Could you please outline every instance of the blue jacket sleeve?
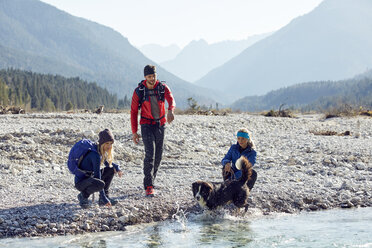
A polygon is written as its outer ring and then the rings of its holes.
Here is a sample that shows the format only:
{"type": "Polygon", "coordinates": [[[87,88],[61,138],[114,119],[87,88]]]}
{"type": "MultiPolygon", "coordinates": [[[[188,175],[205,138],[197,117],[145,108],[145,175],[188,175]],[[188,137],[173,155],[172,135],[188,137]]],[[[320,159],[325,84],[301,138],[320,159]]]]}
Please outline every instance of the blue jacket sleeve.
{"type": "Polygon", "coordinates": [[[232,161],[232,154],[233,146],[231,146],[228,152],[222,160],[221,163],[224,167],[226,164],[227,163],[232,161]]]}
{"type": "MultiPolygon", "coordinates": [[[[120,171],[120,166],[114,163],[112,163],[112,165],[114,168],[116,172],[120,171]]],[[[105,166],[109,166],[108,162],[106,161],[104,162],[105,166]]]]}
{"type": "Polygon", "coordinates": [[[116,172],[120,171],[121,170],[119,165],[118,165],[114,163],[112,163],[113,167],[114,167],[116,172]]]}

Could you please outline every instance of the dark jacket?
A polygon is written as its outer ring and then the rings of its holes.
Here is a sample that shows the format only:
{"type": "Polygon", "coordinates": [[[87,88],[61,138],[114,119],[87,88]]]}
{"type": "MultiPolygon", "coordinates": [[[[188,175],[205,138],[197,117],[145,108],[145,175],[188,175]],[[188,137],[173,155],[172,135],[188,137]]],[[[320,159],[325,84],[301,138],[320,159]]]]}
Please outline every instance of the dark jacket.
{"type": "MultiPolygon", "coordinates": [[[[97,152],[98,148],[97,146],[96,151],[93,150],[86,155],[82,161],[79,168],[84,171],[91,172],[93,177],[101,180],[101,171],[100,167],[101,157],[99,153],[97,152]]],[[[75,184],[79,183],[79,182],[88,178],[90,177],[86,175],[85,176],[81,176],[75,175],[75,184]]],[[[112,165],[117,172],[121,170],[120,169],[119,165],[112,163],[112,165]]],[[[101,191],[100,192],[100,196],[107,200],[104,190],[103,190],[101,191]]],[[[109,166],[109,165],[105,160],[105,166],[109,166]]]]}
{"type": "MultiPolygon", "coordinates": [[[[230,148],[228,152],[222,160],[221,162],[224,168],[225,164],[231,162],[232,164],[232,168],[234,172],[235,173],[239,171],[240,172],[236,167],[235,164],[238,159],[243,155],[244,156],[249,160],[253,167],[256,162],[256,151],[252,149],[248,146],[247,148],[243,150],[238,143],[237,144],[233,144],[230,148]]],[[[236,173],[237,178],[241,177],[241,173],[236,173]]]]}

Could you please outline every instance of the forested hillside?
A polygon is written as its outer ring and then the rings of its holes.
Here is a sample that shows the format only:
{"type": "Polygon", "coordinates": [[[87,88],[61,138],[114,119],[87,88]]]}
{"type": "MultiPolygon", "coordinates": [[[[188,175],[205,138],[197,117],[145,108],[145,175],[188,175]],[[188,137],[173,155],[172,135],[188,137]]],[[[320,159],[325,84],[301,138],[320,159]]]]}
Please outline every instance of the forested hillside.
{"type": "Polygon", "coordinates": [[[320,111],[325,110],[346,104],[353,107],[358,107],[362,106],[371,109],[372,107],[372,78],[365,77],[361,78],[360,77],[341,81],[330,81],[316,82],[302,83],[272,91],[262,96],[251,96],[240,99],[231,105],[232,109],[246,111],[258,111],[274,109],[278,109],[282,105],[289,107],[306,111],[320,111]]]}
{"type": "Polygon", "coordinates": [[[100,87],[95,83],[89,83],[77,77],[71,78],[67,78],[58,75],[44,74],[37,73],[15,69],[4,69],[0,71],[0,105],[10,105],[21,106],[28,110],[48,111],[65,110],[69,110],[73,108],[82,109],[93,109],[103,104],[106,108],[123,108],[129,106],[129,101],[126,97],[118,102],[117,96],[110,93],[107,90],[100,87]]]}
{"type": "MultiPolygon", "coordinates": [[[[136,86],[143,78],[143,69],[146,64],[156,64],[129,43],[128,39],[113,29],[85,19],[73,16],[52,6],[37,0],[0,0],[0,69],[14,68],[46,74],[56,74],[68,77],[78,77],[89,82],[93,82],[122,98],[126,95],[131,95],[136,86]]],[[[157,71],[160,80],[166,81],[176,99],[178,107],[186,106],[187,98],[192,97],[205,104],[210,104],[221,98],[218,92],[191,84],[177,77],[158,66],[157,71]]]]}

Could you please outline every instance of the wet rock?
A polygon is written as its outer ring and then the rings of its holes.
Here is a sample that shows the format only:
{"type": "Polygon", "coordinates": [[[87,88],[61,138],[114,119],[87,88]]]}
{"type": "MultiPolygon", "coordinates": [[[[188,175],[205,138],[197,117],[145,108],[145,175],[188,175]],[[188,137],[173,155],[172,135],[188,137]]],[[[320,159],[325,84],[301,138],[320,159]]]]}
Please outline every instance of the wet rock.
{"type": "Polygon", "coordinates": [[[86,222],[83,226],[83,229],[88,231],[89,230],[91,229],[90,225],[87,223],[86,222]]]}
{"type": "Polygon", "coordinates": [[[46,224],[37,223],[36,225],[35,225],[37,229],[42,229],[46,227],[46,224]]]}
{"type": "Polygon", "coordinates": [[[105,231],[109,231],[110,229],[111,228],[107,225],[102,225],[102,230],[105,231]]]}
{"type": "Polygon", "coordinates": [[[315,211],[319,209],[320,208],[316,205],[313,204],[309,205],[309,209],[313,211],[315,211]]]}
{"type": "Polygon", "coordinates": [[[353,203],[349,201],[344,201],[346,202],[342,202],[340,205],[341,208],[350,208],[354,207],[354,204],[353,203]]]}
{"type": "Polygon", "coordinates": [[[122,223],[126,223],[130,220],[129,216],[125,215],[124,215],[120,217],[119,217],[118,221],[122,223]]]}

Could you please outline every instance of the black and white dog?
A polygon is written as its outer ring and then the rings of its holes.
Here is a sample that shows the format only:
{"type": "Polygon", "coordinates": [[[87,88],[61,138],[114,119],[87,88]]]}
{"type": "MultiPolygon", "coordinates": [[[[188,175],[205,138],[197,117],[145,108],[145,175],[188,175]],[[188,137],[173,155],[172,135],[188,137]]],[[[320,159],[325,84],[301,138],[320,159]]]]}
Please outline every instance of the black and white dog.
{"type": "Polygon", "coordinates": [[[238,159],[236,163],[236,167],[240,170],[242,170],[242,175],[240,179],[236,180],[229,181],[222,183],[213,183],[201,181],[194,182],[192,185],[193,193],[194,197],[198,202],[201,207],[206,207],[211,210],[215,209],[231,202],[233,202],[235,206],[239,208],[245,207],[247,211],[247,202],[249,194],[249,189],[247,185],[247,182],[250,178],[252,174],[252,166],[250,162],[243,156],[238,159]]]}

